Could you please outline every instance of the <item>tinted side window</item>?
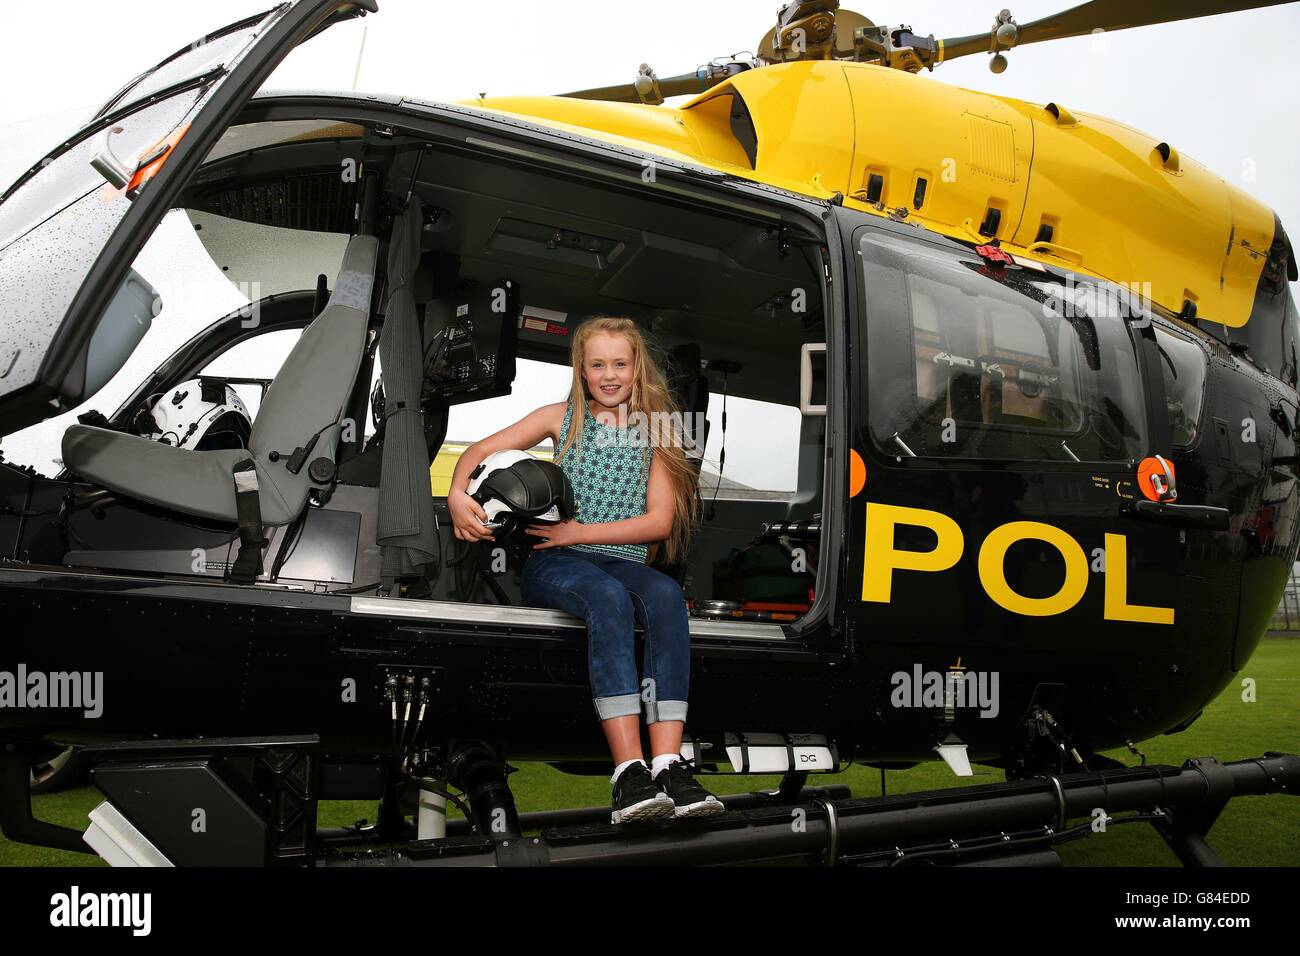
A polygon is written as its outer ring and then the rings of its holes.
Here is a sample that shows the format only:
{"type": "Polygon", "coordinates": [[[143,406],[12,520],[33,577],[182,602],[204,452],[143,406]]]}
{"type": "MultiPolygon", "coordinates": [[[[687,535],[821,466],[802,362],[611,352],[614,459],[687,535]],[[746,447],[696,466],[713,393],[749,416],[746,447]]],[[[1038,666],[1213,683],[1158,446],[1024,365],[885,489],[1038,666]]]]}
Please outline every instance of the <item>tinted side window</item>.
{"type": "Polygon", "coordinates": [[[1136,356],[1129,333],[1120,316],[1090,315],[1073,293],[1044,273],[1019,268],[993,269],[971,254],[927,243],[865,233],[859,243],[864,269],[870,423],[875,443],[889,455],[1000,460],[1125,461],[1144,453],[1145,421],[1136,356]]]}
{"type": "Polygon", "coordinates": [[[974,292],[925,275],[909,274],[907,280],[912,309],[915,390],[922,415],[935,425],[950,417],[961,424],[1013,424],[1026,429],[1077,433],[1083,421],[1078,345],[1065,323],[1044,321],[1018,293],[1007,294],[997,286],[974,292]]]}
{"type": "Polygon", "coordinates": [[[1203,401],[1206,372],[1206,357],[1202,347],[1157,325],[1155,329],[1160,356],[1168,409],[1172,444],[1176,447],[1187,448],[1195,444],[1199,433],[1198,426],[1203,401]]]}

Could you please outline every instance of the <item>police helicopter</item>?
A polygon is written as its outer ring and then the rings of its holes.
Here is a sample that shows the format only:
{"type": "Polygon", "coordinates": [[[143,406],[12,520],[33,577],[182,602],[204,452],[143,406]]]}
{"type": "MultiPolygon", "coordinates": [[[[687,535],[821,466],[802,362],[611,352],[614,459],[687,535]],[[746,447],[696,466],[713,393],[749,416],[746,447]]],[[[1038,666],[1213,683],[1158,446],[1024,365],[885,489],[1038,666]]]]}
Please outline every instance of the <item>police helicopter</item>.
{"type": "MultiPolygon", "coordinates": [[[[0,463],[0,827],[9,840],[95,852],[119,864],[549,864],[807,859],[831,863],[1049,862],[1075,816],[1143,812],[1186,864],[1216,861],[1204,835],[1232,796],[1298,790],[1300,757],[1276,753],[1225,765],[1208,756],[1179,767],[1145,766],[1141,741],[1188,728],[1250,658],[1279,599],[1299,544],[1297,263],[1277,215],[1165,141],[1063,103],[1032,103],[955,88],[922,75],[960,56],[987,55],[996,73],[1021,45],[1268,6],[1270,2],[1090,3],[1023,25],[1004,9],[983,32],[945,39],[874,23],[827,0],[787,2],[754,56],[664,78],[645,65],[625,84],[555,96],[487,97],[457,104],[343,92],[258,92],[289,50],[337,22],[377,11],[375,0],[295,0],[201,38],[129,83],[0,197],[0,435],[59,417],[59,466],[0,463]],[[573,773],[608,773],[608,754],[590,710],[582,621],[519,601],[527,543],[459,546],[428,473],[446,449],[451,410],[509,395],[522,367],[565,372],[570,335],[588,316],[613,312],[636,319],[657,345],[698,456],[703,524],[684,561],[652,563],[681,582],[691,612],[692,702],[684,753],[708,771],[783,775],[780,789],[730,797],[716,819],[612,830],[604,808],[521,814],[508,787],[512,761],[543,761],[573,773]],[[122,401],[90,407],[177,301],[151,266],[187,248],[242,298],[135,380],[122,401]],[[897,769],[933,759],[967,776],[972,761],[1004,769],[1006,784],[856,801],[832,777],[851,763],[897,769]],[[29,788],[72,747],[105,797],[86,833],[32,819],[29,788]],[[727,403],[770,435],[761,453],[797,476],[793,492],[749,487],[726,476],[727,403]],[[375,798],[378,823],[332,831],[316,827],[317,801],[375,798]],[[250,367],[278,348],[288,353],[271,372],[250,367]],[[1127,745],[1134,767],[1101,755],[1127,745]]],[[[537,517],[557,502],[527,483],[507,511],[537,517]]]]}

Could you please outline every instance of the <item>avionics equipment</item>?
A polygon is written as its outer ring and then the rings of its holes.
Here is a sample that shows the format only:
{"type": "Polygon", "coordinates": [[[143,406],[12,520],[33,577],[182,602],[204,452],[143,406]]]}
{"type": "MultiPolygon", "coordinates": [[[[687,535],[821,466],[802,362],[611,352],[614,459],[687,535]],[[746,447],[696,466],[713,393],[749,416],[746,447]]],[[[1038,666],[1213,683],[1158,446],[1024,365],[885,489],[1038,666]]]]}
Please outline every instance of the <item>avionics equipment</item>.
{"type": "Polygon", "coordinates": [[[422,400],[435,399],[451,405],[509,394],[516,371],[515,357],[521,302],[517,286],[508,279],[497,283],[468,285],[451,295],[428,301],[423,329],[425,373],[422,400]]]}

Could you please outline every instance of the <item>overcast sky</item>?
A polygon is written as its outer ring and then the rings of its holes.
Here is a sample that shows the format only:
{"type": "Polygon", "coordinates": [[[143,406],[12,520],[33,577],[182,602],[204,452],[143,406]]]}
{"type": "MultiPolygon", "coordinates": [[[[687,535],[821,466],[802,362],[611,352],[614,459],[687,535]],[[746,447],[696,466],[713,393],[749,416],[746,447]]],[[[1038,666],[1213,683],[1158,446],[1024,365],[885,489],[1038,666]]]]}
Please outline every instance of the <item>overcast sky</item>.
{"type": "MultiPolygon", "coordinates": [[[[662,0],[658,2],[485,0],[469,5],[423,0],[379,0],[381,13],[334,27],[288,57],[268,83],[269,88],[353,88],[428,98],[453,101],[479,95],[546,94],[631,80],[643,60],[663,76],[686,72],[713,58],[753,50],[772,23],[779,0],[662,0]]],[[[1300,85],[1300,60],[1293,48],[1300,31],[1300,3],[1279,7],[1012,49],[1006,73],[993,75],[983,54],[941,65],[932,77],[950,84],[1111,117],[1164,140],[1276,209],[1293,234],[1300,234],[1300,151],[1292,102],[1300,85]]],[[[208,32],[271,6],[248,0],[139,0],[120,8],[89,0],[5,1],[0,54],[0,183],[8,183],[76,128],[126,81],[208,32]]],[[[989,29],[1000,3],[876,0],[869,6],[852,6],[878,24],[909,25],[920,35],[961,36],[989,29]]],[[[1022,25],[1071,5],[1072,0],[1022,0],[1011,7],[1022,25]]],[[[728,439],[728,475],[744,481],[743,461],[728,439]]]]}
{"type": "MultiPolygon", "coordinates": [[[[351,88],[363,31],[367,34],[357,88],[447,100],[499,94],[543,94],[628,80],[644,60],[662,76],[685,72],[715,57],[753,49],[773,22],[778,0],[662,0],[658,2],[489,0],[467,5],[425,0],[380,0],[380,14],[334,27],[289,57],[268,86],[351,88]]],[[[1293,45],[1300,34],[1300,3],[1273,8],[1030,46],[1010,52],[1007,72],[992,75],[982,54],[942,65],[933,76],[950,84],[1107,115],[1169,142],[1275,208],[1300,233],[1300,159],[1292,100],[1300,84],[1300,60],[1293,45]]],[[[268,0],[134,1],[119,26],[100,0],[52,0],[25,4],[8,0],[0,53],[0,178],[9,181],[125,82],[173,51],[216,28],[269,7],[268,0]]],[[[919,35],[960,36],[988,29],[1000,3],[875,0],[869,5],[849,5],[878,23],[911,26],[919,35]]],[[[1022,24],[1072,5],[1072,0],[1021,0],[1010,7],[1022,24]]]]}

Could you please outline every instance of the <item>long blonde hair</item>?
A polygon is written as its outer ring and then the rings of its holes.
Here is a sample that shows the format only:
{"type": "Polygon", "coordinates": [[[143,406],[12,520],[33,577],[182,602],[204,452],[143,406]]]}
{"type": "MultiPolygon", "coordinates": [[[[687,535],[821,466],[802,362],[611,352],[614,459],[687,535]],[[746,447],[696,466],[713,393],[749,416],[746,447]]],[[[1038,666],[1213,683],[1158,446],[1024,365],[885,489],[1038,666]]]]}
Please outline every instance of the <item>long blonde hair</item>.
{"type": "Polygon", "coordinates": [[[649,345],[634,321],[625,317],[597,316],[580,325],[574,332],[571,341],[571,362],[573,374],[569,400],[574,411],[565,443],[553,456],[557,462],[575,445],[579,448],[586,417],[579,409],[585,409],[589,396],[585,381],[585,347],[592,335],[602,332],[624,336],[631,345],[633,353],[633,375],[627,411],[628,418],[640,412],[649,424],[649,442],[643,445],[643,458],[649,475],[650,448],[654,449],[667,472],[673,489],[674,515],[672,530],[664,549],[666,562],[672,564],[685,557],[692,537],[699,523],[698,475],[684,453],[684,435],[677,434],[672,424],[681,421],[681,413],[669,390],[665,378],[650,352],[649,345]]]}

